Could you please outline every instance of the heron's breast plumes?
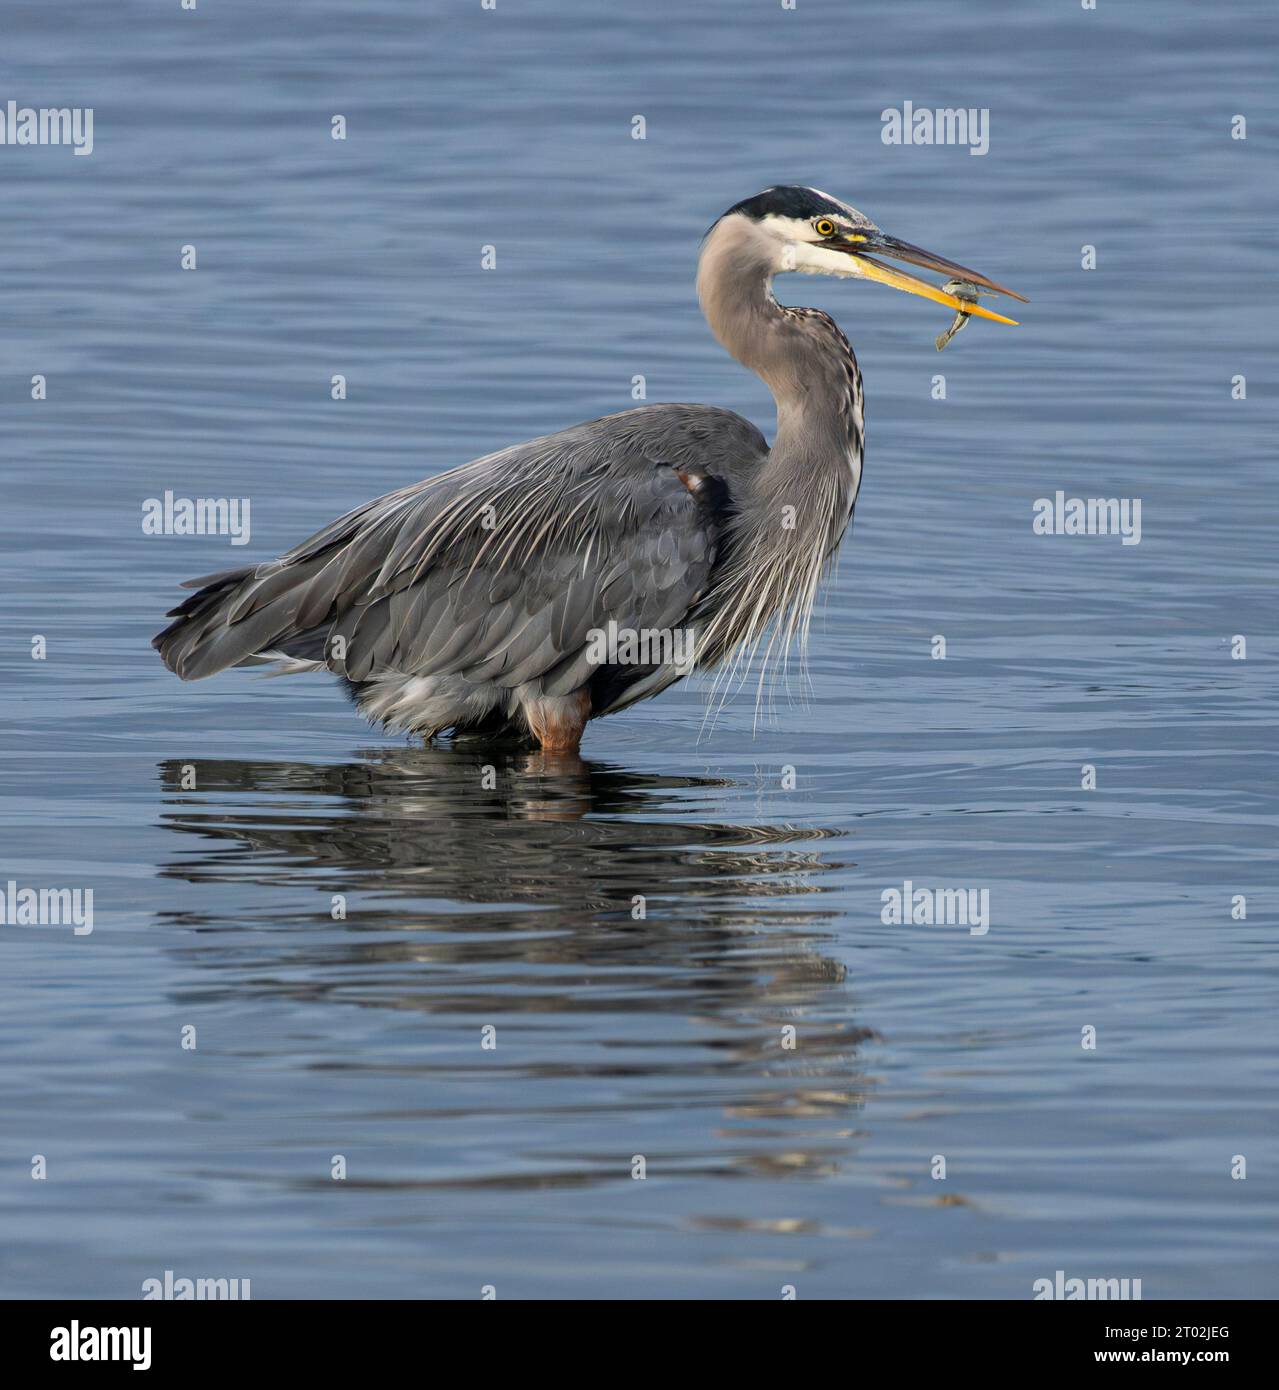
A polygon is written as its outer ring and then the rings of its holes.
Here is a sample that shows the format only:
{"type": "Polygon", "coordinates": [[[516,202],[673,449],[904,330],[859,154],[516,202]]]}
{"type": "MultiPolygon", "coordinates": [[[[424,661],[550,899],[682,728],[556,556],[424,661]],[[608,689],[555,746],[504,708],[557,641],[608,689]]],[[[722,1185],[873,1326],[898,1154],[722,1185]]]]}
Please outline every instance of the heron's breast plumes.
{"type": "Polygon", "coordinates": [[[775,677],[787,678],[790,652],[796,651],[801,674],[805,676],[811,616],[823,577],[829,569],[850,519],[854,497],[850,479],[829,471],[788,489],[764,491],[744,505],[729,533],[727,559],[704,606],[708,617],[697,633],[697,666],[718,668],[714,687],[724,698],[756,672],[756,722],[767,689],[771,697],[775,677]]]}

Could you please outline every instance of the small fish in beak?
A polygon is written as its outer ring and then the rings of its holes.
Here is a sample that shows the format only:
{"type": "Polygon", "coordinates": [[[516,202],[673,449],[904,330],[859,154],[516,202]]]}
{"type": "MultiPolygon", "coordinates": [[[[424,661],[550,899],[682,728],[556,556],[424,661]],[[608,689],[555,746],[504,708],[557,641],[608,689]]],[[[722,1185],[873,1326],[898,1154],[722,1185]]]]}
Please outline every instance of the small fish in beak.
{"type": "MultiPolygon", "coordinates": [[[[976,303],[978,291],[978,287],[970,281],[952,279],[943,284],[943,291],[962,301],[976,303]]],[[[934,340],[937,351],[941,352],[969,321],[970,314],[962,309],[957,312],[951,325],[934,340]]]]}
{"type": "Polygon", "coordinates": [[[1025,297],[964,266],[873,229],[862,233],[847,233],[843,240],[852,244],[841,247],[857,260],[861,276],[942,304],[956,311],[956,317],[949,330],[934,340],[940,352],[971,316],[1015,326],[1017,321],[986,308],[978,302],[978,295],[1002,294],[1026,303],[1025,297]],[[906,262],[952,277],[940,288],[915,276],[885,264],[880,257],[906,262]]]}

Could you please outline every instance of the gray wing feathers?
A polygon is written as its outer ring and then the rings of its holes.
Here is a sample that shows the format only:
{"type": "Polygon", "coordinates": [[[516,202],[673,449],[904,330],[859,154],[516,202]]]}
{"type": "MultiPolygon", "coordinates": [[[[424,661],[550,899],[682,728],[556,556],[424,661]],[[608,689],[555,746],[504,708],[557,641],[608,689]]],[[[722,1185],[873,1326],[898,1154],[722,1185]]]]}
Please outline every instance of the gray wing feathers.
{"type": "Polygon", "coordinates": [[[269,564],[212,575],[170,615],[177,620],[154,640],[167,665],[185,679],[197,679],[268,652],[320,661],[356,682],[385,671],[456,675],[509,687],[537,680],[546,694],[565,694],[585,684],[593,670],[584,653],[590,632],[609,623],[637,629],[676,627],[705,590],[717,552],[721,518],[711,513],[677,476],[679,467],[713,473],[718,455],[729,472],[758,459],[767,447],[752,426],[732,413],[696,406],[658,406],[629,411],[515,447],[365,504],[269,564]]]}

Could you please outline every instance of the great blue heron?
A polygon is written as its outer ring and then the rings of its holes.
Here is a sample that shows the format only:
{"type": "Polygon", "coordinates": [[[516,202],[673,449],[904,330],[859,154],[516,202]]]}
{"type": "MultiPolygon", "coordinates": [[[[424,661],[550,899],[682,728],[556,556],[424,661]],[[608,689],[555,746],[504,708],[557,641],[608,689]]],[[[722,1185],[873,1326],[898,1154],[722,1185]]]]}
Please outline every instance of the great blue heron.
{"type": "Polygon", "coordinates": [[[734,412],[699,404],[644,405],[511,447],[366,503],[273,561],[188,581],[196,591],[168,615],[176,620],[152,641],[168,667],[187,681],[230,667],[276,661],[281,671],[330,670],[344,679],[361,713],[389,728],[432,738],[441,732],[530,735],[547,750],[576,750],[587,722],[662,691],[695,666],[729,669],[804,641],[819,581],[853,516],[863,461],[863,390],[854,352],[832,318],[817,309],[781,306],[772,293],[773,276],[788,271],[875,280],[982,318],[1015,322],[873,259],[872,253],[914,264],[1001,294],[1014,294],[983,276],[885,234],[856,209],[812,188],[784,185],[738,203],[715,222],[703,241],[696,284],[702,309],[719,343],[764,380],[776,400],[777,428],[771,449],[757,428],[734,412]],[[666,634],[686,634],[689,645],[650,645],[666,634]]]}

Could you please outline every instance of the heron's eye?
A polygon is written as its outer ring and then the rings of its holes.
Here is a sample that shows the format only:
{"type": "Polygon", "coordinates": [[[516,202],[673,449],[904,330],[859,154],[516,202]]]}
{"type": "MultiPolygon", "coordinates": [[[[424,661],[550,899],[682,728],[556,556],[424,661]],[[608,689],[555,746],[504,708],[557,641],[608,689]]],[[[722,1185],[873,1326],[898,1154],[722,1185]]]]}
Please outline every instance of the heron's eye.
{"type": "Polygon", "coordinates": [[[821,236],[828,237],[834,234],[835,230],[834,224],[829,219],[820,219],[815,222],[814,227],[815,231],[821,236]]]}

